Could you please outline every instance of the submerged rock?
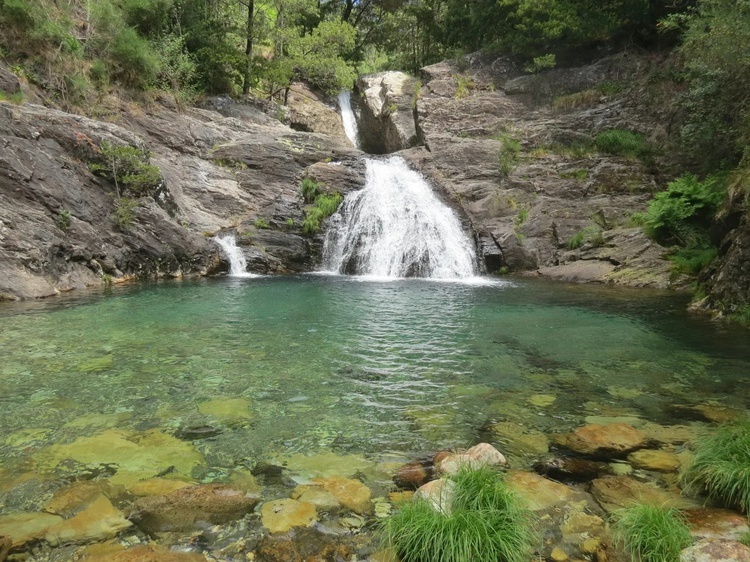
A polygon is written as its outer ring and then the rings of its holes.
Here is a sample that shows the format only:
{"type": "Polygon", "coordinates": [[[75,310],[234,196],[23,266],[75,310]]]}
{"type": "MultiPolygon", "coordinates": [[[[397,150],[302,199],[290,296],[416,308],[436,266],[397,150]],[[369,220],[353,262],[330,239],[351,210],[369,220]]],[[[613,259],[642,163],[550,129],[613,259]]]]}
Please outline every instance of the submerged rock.
{"type": "Polygon", "coordinates": [[[282,536],[277,534],[266,536],[260,541],[256,550],[256,562],[303,562],[344,561],[353,559],[354,550],[347,542],[340,537],[322,532],[313,528],[297,528],[282,536]]]}
{"type": "Polygon", "coordinates": [[[315,505],[305,502],[298,501],[293,499],[283,499],[264,503],[261,509],[261,515],[262,525],[272,533],[284,533],[296,527],[308,527],[317,521],[317,511],[315,505]]]}
{"type": "Polygon", "coordinates": [[[628,455],[627,459],[635,468],[667,473],[677,472],[682,464],[679,457],[676,454],[665,451],[657,450],[649,450],[643,449],[632,453],[628,455]]]}
{"type": "Polygon", "coordinates": [[[259,501],[259,496],[245,493],[220,484],[206,484],[180,489],[164,496],[139,498],[134,504],[131,518],[140,528],[149,533],[167,531],[195,529],[197,522],[204,521],[211,524],[222,524],[238,519],[251,512],[259,501]]]}
{"type": "Polygon", "coordinates": [[[39,452],[33,459],[37,468],[43,471],[52,471],[61,463],[69,459],[84,465],[115,465],[117,472],[110,480],[114,484],[131,485],[140,480],[151,478],[166,470],[172,470],[188,477],[194,468],[204,463],[204,458],[193,446],[170,435],[154,430],[141,433],[137,433],[120,430],[108,430],[90,437],[80,437],[71,443],[51,446],[39,452]]]}
{"type": "Polygon", "coordinates": [[[63,521],[62,517],[46,513],[42,513],[25,512],[5,515],[0,515],[0,537],[4,537],[9,538],[13,549],[37,539],[43,538],[49,528],[63,521]]]}
{"type": "Polygon", "coordinates": [[[512,471],[508,474],[507,482],[532,511],[539,511],[568,502],[577,497],[578,493],[575,489],[560,483],[542,477],[536,474],[517,471],[512,471]]]}
{"type": "Polygon", "coordinates": [[[615,476],[596,479],[591,483],[591,493],[597,501],[608,513],[630,505],[636,502],[648,503],[681,509],[693,507],[699,507],[699,503],[683,496],[660,488],[652,483],[644,483],[627,476],[615,476]]]}
{"type": "Polygon", "coordinates": [[[73,544],[99,541],[113,537],[132,526],[131,522],[125,518],[123,514],[113,506],[109,499],[101,494],[83,510],[70,519],[62,521],[48,528],[45,534],[45,540],[53,546],[64,544],[73,544]]]}
{"type": "Polygon", "coordinates": [[[320,478],[312,480],[312,486],[316,486],[332,495],[341,505],[359,514],[371,513],[373,506],[371,500],[371,490],[366,486],[357,480],[337,477],[330,477],[328,478],[320,478]]]}
{"type": "Polygon", "coordinates": [[[229,426],[242,425],[250,421],[253,417],[250,411],[251,402],[243,398],[237,398],[219,397],[200,403],[197,408],[201,414],[211,417],[229,426]]]}
{"type": "Polygon", "coordinates": [[[533,467],[536,472],[540,474],[556,480],[582,482],[589,481],[612,472],[611,468],[607,463],[594,461],[580,458],[554,458],[535,463],[533,467]]]}
{"type": "Polygon", "coordinates": [[[124,550],[120,549],[114,551],[90,555],[86,555],[85,562],[205,562],[206,558],[198,553],[179,552],[171,551],[165,547],[153,544],[154,545],[144,545],[138,546],[124,550]]]}
{"type": "Polygon", "coordinates": [[[604,457],[624,455],[631,451],[644,447],[647,442],[646,436],[638,430],[627,424],[621,423],[614,423],[606,425],[599,425],[595,424],[579,427],[570,434],[559,436],[557,440],[558,444],[581,454],[604,457]]]}

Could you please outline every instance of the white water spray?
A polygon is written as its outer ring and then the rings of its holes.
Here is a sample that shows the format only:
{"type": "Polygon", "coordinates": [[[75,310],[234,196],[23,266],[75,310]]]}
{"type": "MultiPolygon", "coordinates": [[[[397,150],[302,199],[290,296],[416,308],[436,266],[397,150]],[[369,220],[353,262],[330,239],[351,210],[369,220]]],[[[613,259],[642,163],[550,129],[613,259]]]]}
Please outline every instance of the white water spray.
{"type": "Polygon", "coordinates": [[[453,211],[439,200],[423,176],[410,169],[401,157],[393,157],[384,161],[367,159],[366,185],[363,190],[349,194],[331,220],[324,247],[324,266],[331,272],[389,278],[420,277],[439,279],[466,279],[476,275],[474,245],[462,229],[459,219],[453,211]]]}
{"type": "Polygon", "coordinates": [[[351,107],[350,91],[342,91],[338,98],[344,129],[347,136],[353,145],[357,148],[359,148],[358,135],[358,129],[356,117],[351,107]]]}
{"type": "Polygon", "coordinates": [[[230,263],[230,270],[229,275],[235,277],[256,277],[256,275],[246,271],[247,265],[246,259],[241,249],[237,246],[235,237],[232,235],[227,235],[223,237],[215,237],[214,240],[222,249],[230,263]]]}

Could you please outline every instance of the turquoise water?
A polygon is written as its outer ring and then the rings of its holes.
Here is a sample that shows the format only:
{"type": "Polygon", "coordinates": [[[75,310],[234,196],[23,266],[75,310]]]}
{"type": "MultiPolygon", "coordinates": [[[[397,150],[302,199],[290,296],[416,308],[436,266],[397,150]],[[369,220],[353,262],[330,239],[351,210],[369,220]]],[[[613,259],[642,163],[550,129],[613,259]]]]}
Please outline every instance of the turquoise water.
{"type": "Polygon", "coordinates": [[[487,422],[509,420],[550,433],[575,427],[593,415],[625,415],[674,424],[673,406],[710,403],[745,410],[750,392],[748,334],[686,315],[684,297],[656,292],[567,285],[526,280],[478,286],[424,281],[367,282],[343,277],[300,276],[205,280],[119,287],[106,291],[74,294],[46,301],[0,304],[0,431],[5,437],[30,428],[43,429],[31,440],[0,439],[0,466],[15,472],[41,448],[100,431],[102,427],[75,421],[98,414],[117,427],[138,432],[158,427],[168,432],[203,425],[222,428],[222,434],[196,443],[212,468],[271,459],[281,454],[329,451],[373,456],[388,454],[408,458],[422,451],[470,445],[487,422]],[[200,403],[217,398],[244,398],[250,403],[251,422],[226,426],[198,410],[200,403]],[[532,397],[549,397],[542,407],[532,397]]]}

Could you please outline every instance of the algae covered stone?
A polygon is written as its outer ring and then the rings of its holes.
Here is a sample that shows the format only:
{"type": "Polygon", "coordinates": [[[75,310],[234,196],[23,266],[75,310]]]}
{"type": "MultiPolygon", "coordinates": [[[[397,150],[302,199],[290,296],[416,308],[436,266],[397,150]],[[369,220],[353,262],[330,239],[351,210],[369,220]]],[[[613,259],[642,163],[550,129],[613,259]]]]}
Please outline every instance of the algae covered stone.
{"type": "Polygon", "coordinates": [[[242,425],[249,422],[254,418],[250,410],[250,401],[243,398],[218,397],[199,403],[198,408],[199,412],[206,416],[212,417],[229,426],[242,425]]]}
{"type": "Polygon", "coordinates": [[[272,533],[283,533],[295,527],[308,527],[317,521],[317,510],[313,504],[290,499],[283,499],[264,503],[261,509],[262,525],[272,533]]]}
{"type": "Polygon", "coordinates": [[[86,465],[115,465],[118,471],[111,479],[113,484],[131,485],[139,480],[151,478],[166,470],[172,470],[186,476],[190,475],[193,469],[205,462],[203,456],[191,445],[157,430],[138,433],[112,429],[89,437],[80,437],[70,444],[54,445],[40,451],[34,458],[35,467],[42,471],[53,471],[62,461],[71,460],[86,465]]]}

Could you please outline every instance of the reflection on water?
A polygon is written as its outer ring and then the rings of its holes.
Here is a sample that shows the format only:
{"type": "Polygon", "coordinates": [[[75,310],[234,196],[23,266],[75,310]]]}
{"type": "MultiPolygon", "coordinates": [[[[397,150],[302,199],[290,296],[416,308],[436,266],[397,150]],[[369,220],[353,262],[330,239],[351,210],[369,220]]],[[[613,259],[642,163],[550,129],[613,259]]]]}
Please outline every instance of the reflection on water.
{"type": "Polygon", "coordinates": [[[137,431],[159,428],[172,432],[184,427],[221,426],[224,432],[197,445],[213,466],[230,466],[239,459],[267,459],[283,453],[330,450],[375,455],[388,451],[404,454],[471,443],[487,421],[509,420],[548,432],[568,429],[595,415],[625,415],[665,422],[673,415],[672,406],[713,400],[734,408],[746,408],[750,356],[745,333],[733,332],[684,314],[685,299],[660,293],[562,285],[531,281],[485,285],[449,284],[414,280],[382,283],[321,276],[293,278],[223,279],[117,288],[109,294],[85,293],[42,302],[0,305],[0,430],[8,439],[0,444],[0,465],[13,472],[44,447],[114,427],[137,431]],[[250,404],[252,423],[231,425],[200,406],[221,397],[242,398],[250,404]],[[40,430],[25,439],[19,431],[40,430]]]}

